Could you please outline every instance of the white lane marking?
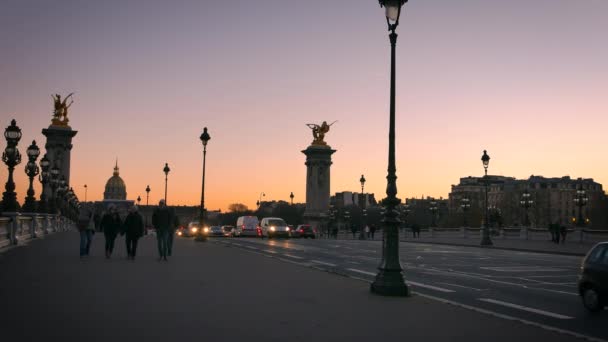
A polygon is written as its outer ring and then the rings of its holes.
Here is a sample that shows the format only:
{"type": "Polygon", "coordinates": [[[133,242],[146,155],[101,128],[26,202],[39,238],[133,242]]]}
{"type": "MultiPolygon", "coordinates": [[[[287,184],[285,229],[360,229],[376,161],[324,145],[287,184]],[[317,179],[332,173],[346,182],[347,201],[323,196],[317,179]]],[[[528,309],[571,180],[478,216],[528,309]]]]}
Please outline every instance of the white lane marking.
{"type": "MultiPolygon", "coordinates": [[[[239,246],[239,247],[243,247],[245,246],[239,243],[232,243],[232,245],[239,246]]],[[[223,242],[223,243],[228,244],[227,242],[223,242]]]]}
{"type": "Polygon", "coordinates": [[[350,268],[346,269],[353,272],[356,272],[362,274],[373,276],[377,276],[375,275],[377,274],[369,272],[357,269],[350,268]]]}
{"type": "Polygon", "coordinates": [[[489,270],[500,272],[564,272],[568,270],[557,268],[537,266],[505,266],[503,267],[479,267],[480,269],[489,270]]]}
{"type": "Polygon", "coordinates": [[[466,286],[449,283],[443,282],[439,282],[439,284],[444,284],[450,286],[469,289],[476,291],[484,291],[487,289],[482,289],[466,286]]]}
{"type": "Polygon", "coordinates": [[[478,298],[479,301],[487,302],[490,303],[503,306],[521,310],[530,312],[550,317],[560,319],[573,319],[573,317],[563,315],[542,310],[524,306],[507,302],[492,299],[484,298],[478,298]]]}
{"type": "Polygon", "coordinates": [[[305,258],[289,254],[282,254],[285,256],[290,258],[299,259],[303,259],[305,258]]]}
{"type": "Polygon", "coordinates": [[[250,246],[243,246],[246,248],[256,250],[260,250],[256,247],[250,246]]]}
{"type": "Polygon", "coordinates": [[[448,289],[443,288],[425,284],[420,283],[407,280],[406,279],[406,283],[409,284],[419,287],[425,288],[429,289],[446,293],[451,293],[455,292],[455,291],[448,289]]]}
{"type": "Polygon", "coordinates": [[[332,267],[336,267],[338,265],[334,264],[325,262],[317,260],[311,260],[311,262],[318,264],[332,267]]]}
{"type": "Polygon", "coordinates": [[[279,253],[273,250],[265,250],[265,252],[273,254],[276,254],[279,253]]]}

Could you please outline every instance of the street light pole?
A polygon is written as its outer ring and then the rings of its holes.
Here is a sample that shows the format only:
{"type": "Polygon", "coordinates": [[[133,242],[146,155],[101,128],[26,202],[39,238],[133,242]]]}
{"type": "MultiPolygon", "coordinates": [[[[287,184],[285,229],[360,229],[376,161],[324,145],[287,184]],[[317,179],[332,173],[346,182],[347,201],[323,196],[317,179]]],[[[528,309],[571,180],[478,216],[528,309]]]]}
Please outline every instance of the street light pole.
{"type": "Polygon", "coordinates": [[[533,204],[534,201],[531,199],[531,195],[527,189],[526,189],[522,195],[522,200],[521,198],[520,204],[524,210],[525,217],[524,218],[524,224],[527,228],[530,224],[529,219],[529,209],[533,204]]]}
{"type": "Polygon", "coordinates": [[[362,174],[359,180],[359,181],[361,185],[361,194],[363,199],[362,208],[362,214],[363,212],[362,219],[362,224],[359,231],[359,240],[365,240],[366,238],[364,230],[366,225],[366,213],[367,215],[366,208],[366,200],[364,196],[364,187],[366,180],[363,174],[362,174]]]}
{"type": "Polygon", "coordinates": [[[4,151],[2,157],[3,162],[8,166],[9,176],[5,188],[6,191],[3,194],[2,211],[7,212],[16,212],[17,210],[18,204],[15,191],[15,184],[13,178],[13,174],[15,166],[21,163],[21,156],[17,148],[18,143],[22,136],[21,129],[16,125],[16,121],[13,119],[10,126],[5,129],[4,135],[7,142],[7,146],[4,151]]]}
{"type": "Polygon", "coordinates": [[[164,169],[163,167],[163,171],[165,174],[165,193],[164,197],[165,205],[167,205],[167,191],[168,175],[170,171],[170,168],[168,167],[168,163],[166,163],[164,169]]]}
{"type": "Polygon", "coordinates": [[[50,162],[45,153],[40,162],[40,167],[41,171],[39,175],[39,180],[42,185],[42,189],[40,197],[40,202],[38,208],[40,213],[48,213],[47,198],[47,193],[46,186],[50,179],[50,162]]]}
{"type": "Polygon", "coordinates": [[[577,226],[582,227],[586,224],[585,223],[583,215],[583,208],[588,202],[588,197],[586,194],[585,190],[583,190],[583,188],[582,184],[579,184],[579,188],[576,192],[576,197],[575,195],[574,202],[577,207],[578,205],[579,211],[579,216],[577,222],[577,226]]]}
{"type": "Polygon", "coordinates": [[[200,137],[200,139],[203,145],[203,158],[202,181],[201,201],[200,210],[200,225],[197,236],[196,235],[195,241],[205,241],[203,233],[205,221],[205,180],[206,158],[206,148],[207,144],[210,139],[210,134],[209,136],[207,127],[204,127],[204,130],[200,137]]]}
{"type": "Polygon", "coordinates": [[[433,198],[430,203],[430,209],[432,216],[432,227],[435,227],[436,225],[436,213],[438,209],[437,207],[437,203],[433,198]]]}
{"type": "Polygon", "coordinates": [[[84,201],[86,204],[87,200],[87,192],[88,188],[87,184],[84,185],[85,191],[85,197],[84,201]]]}
{"type": "Polygon", "coordinates": [[[467,212],[470,208],[470,199],[466,197],[462,199],[462,202],[461,207],[463,211],[463,219],[464,227],[467,227],[467,216],[466,214],[467,212]]]}
{"type": "Polygon", "coordinates": [[[386,208],[383,223],[384,227],[382,257],[375,280],[371,285],[371,292],[381,295],[392,296],[405,296],[409,295],[409,288],[405,283],[399,258],[399,248],[398,227],[400,222],[396,208],[401,201],[397,198],[395,150],[395,50],[397,39],[397,35],[395,31],[398,25],[402,7],[408,0],[379,0],[380,6],[386,8],[386,17],[388,28],[391,33],[389,35],[391,46],[391,74],[390,107],[389,144],[388,167],[386,198],[385,202],[386,208]]]}
{"type": "Polygon", "coordinates": [[[29,178],[29,186],[23,209],[23,211],[33,213],[36,211],[36,200],[34,196],[35,192],[33,186],[34,178],[38,175],[40,170],[36,162],[37,159],[40,154],[40,150],[34,140],[27,150],[26,153],[28,157],[28,163],[26,164],[25,171],[26,174],[29,178]]]}
{"type": "Polygon", "coordinates": [[[292,206],[293,204],[293,200],[295,196],[294,196],[293,192],[291,192],[289,198],[290,196],[291,204],[292,206]]]}
{"type": "Polygon", "coordinates": [[[145,190],[146,192],[146,206],[150,205],[149,204],[149,194],[151,190],[149,186],[148,184],[145,190]]]}
{"type": "Polygon", "coordinates": [[[489,221],[488,204],[488,180],[487,171],[489,164],[490,158],[485,149],[483,155],[481,159],[483,164],[485,173],[484,177],[485,189],[485,215],[482,240],[480,244],[483,246],[492,246],[493,244],[490,237],[489,228],[489,224],[488,219],[489,221]]]}

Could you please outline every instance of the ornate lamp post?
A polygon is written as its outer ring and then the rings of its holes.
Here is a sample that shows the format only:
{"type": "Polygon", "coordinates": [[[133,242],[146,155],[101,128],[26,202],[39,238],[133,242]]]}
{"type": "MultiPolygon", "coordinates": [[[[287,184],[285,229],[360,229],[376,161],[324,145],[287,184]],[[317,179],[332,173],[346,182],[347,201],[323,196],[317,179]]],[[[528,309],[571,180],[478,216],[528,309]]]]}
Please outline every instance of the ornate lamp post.
{"type": "Polygon", "coordinates": [[[583,215],[583,207],[587,204],[589,200],[585,190],[583,190],[582,184],[580,184],[575,196],[574,201],[575,205],[578,206],[579,210],[579,216],[577,222],[577,226],[582,227],[585,225],[585,221],[583,215]]]}
{"type": "Polygon", "coordinates": [[[258,207],[258,209],[260,208],[262,201],[262,197],[266,195],[265,194],[264,192],[261,192],[259,196],[259,200],[256,203],[258,207]]]}
{"type": "Polygon", "coordinates": [[[29,186],[23,209],[24,212],[32,213],[36,211],[36,200],[34,196],[35,192],[33,187],[34,177],[38,176],[39,172],[39,168],[36,162],[37,159],[40,154],[40,150],[37,145],[34,140],[27,150],[26,153],[28,157],[28,163],[26,164],[25,171],[26,174],[29,178],[29,186]]]}
{"type": "Polygon", "coordinates": [[[365,234],[364,229],[366,225],[366,218],[367,214],[366,205],[366,199],[364,196],[364,187],[366,180],[363,174],[362,174],[359,180],[361,187],[362,205],[361,203],[362,211],[362,222],[361,226],[359,230],[359,235],[358,239],[361,240],[365,240],[366,238],[365,234]]]}
{"type": "Polygon", "coordinates": [[[7,142],[7,146],[4,151],[2,157],[3,162],[8,166],[9,176],[5,188],[5,192],[3,193],[2,210],[5,212],[16,212],[17,210],[18,204],[15,191],[15,184],[13,178],[13,174],[15,166],[21,163],[21,156],[17,148],[18,143],[22,137],[21,129],[16,125],[16,121],[13,119],[10,126],[5,129],[4,136],[7,142]]]}
{"type": "Polygon", "coordinates": [[[485,173],[484,177],[485,189],[485,215],[482,240],[480,244],[483,246],[492,246],[493,244],[490,238],[489,228],[489,224],[488,219],[489,221],[488,204],[488,185],[487,172],[489,164],[490,158],[485,149],[483,155],[481,159],[483,164],[485,173]]]}
{"type": "Polygon", "coordinates": [[[470,203],[470,199],[466,197],[465,196],[462,200],[461,207],[463,211],[463,222],[465,227],[467,227],[468,226],[467,221],[467,212],[470,208],[471,204],[470,203]]]}
{"type": "Polygon", "coordinates": [[[42,191],[40,197],[40,201],[38,209],[40,213],[47,213],[48,210],[46,196],[47,198],[46,190],[46,186],[50,179],[50,172],[49,170],[50,166],[50,162],[45,154],[41,160],[40,165],[41,171],[39,175],[39,180],[42,185],[42,191]]]}
{"type": "Polygon", "coordinates": [[[85,197],[84,201],[86,204],[87,200],[87,192],[88,188],[87,184],[84,184],[85,192],[85,197]]]}
{"type": "Polygon", "coordinates": [[[291,204],[292,206],[293,204],[293,198],[295,197],[293,193],[294,192],[291,192],[289,198],[290,196],[291,204]]]}
{"type": "Polygon", "coordinates": [[[436,214],[438,209],[437,204],[437,203],[434,199],[432,200],[431,200],[429,204],[430,204],[429,210],[430,210],[432,217],[432,226],[434,227],[436,224],[436,214]]]}
{"type": "Polygon", "coordinates": [[[398,228],[400,224],[399,215],[395,208],[401,203],[397,197],[395,151],[395,50],[397,39],[397,35],[395,31],[398,25],[402,7],[408,0],[379,0],[380,6],[386,8],[386,19],[387,21],[391,46],[391,79],[390,102],[389,147],[387,185],[387,197],[385,201],[386,209],[383,221],[384,226],[382,259],[378,268],[379,271],[374,281],[371,285],[371,291],[376,294],[392,296],[405,296],[409,295],[409,290],[404,280],[399,258],[399,249],[398,228]]]}
{"type": "Polygon", "coordinates": [[[136,200],[137,200],[137,204],[139,208],[141,202],[141,198],[139,195],[136,200]]]}
{"type": "Polygon", "coordinates": [[[531,199],[531,195],[527,189],[526,189],[522,195],[522,199],[520,200],[520,204],[521,206],[524,210],[524,224],[527,228],[530,224],[529,219],[529,208],[533,205],[534,201],[531,199]]]}
{"type": "Polygon", "coordinates": [[[146,192],[146,206],[150,205],[149,204],[149,194],[151,190],[149,186],[148,184],[145,190],[146,192]]]}
{"type": "Polygon", "coordinates": [[[205,222],[205,209],[204,198],[205,192],[205,178],[206,156],[206,147],[210,139],[210,135],[208,133],[207,127],[204,127],[203,133],[201,134],[200,139],[203,145],[203,159],[202,182],[201,202],[200,213],[200,227],[197,235],[195,241],[204,241],[203,231],[205,222]]]}
{"type": "Polygon", "coordinates": [[[60,183],[59,175],[60,171],[58,167],[56,165],[51,168],[50,173],[51,194],[50,201],[50,210],[49,208],[50,213],[54,215],[57,214],[57,191],[59,187],[59,181],[60,183]]]}
{"type": "Polygon", "coordinates": [[[164,194],[165,205],[167,205],[167,189],[168,175],[170,171],[170,168],[168,167],[168,163],[166,163],[164,169],[163,167],[163,171],[165,174],[165,196],[164,194]]]}

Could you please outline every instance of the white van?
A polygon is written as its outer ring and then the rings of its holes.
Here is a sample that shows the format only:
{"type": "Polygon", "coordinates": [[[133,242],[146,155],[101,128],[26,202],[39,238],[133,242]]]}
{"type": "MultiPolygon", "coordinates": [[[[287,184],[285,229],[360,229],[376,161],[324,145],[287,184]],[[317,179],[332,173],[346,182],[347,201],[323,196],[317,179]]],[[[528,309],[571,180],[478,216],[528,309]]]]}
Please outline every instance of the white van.
{"type": "Polygon", "coordinates": [[[290,237],[290,229],[282,218],[272,217],[266,217],[268,218],[263,218],[260,224],[263,236],[267,236],[270,239],[274,237],[281,236],[288,238],[290,237]]]}
{"type": "Polygon", "coordinates": [[[242,216],[238,217],[235,228],[240,231],[238,235],[247,236],[255,236],[253,237],[262,236],[259,227],[259,219],[255,216],[242,216]]]}

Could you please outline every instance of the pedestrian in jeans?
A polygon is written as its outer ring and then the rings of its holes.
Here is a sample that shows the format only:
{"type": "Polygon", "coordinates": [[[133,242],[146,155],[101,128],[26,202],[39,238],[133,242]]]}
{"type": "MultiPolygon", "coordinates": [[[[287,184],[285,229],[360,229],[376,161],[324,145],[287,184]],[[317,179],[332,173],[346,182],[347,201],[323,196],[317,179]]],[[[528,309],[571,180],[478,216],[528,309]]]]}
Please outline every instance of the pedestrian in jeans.
{"type": "Polygon", "coordinates": [[[105,254],[106,258],[110,258],[112,253],[113,253],[115,241],[116,238],[121,229],[122,223],[115,206],[113,204],[109,206],[108,211],[103,217],[101,221],[101,228],[104,233],[105,241],[105,254]]]}
{"type": "Polygon", "coordinates": [[[167,261],[168,251],[168,235],[174,222],[172,215],[172,213],[169,209],[165,204],[165,201],[161,199],[159,202],[159,206],[154,210],[152,218],[152,223],[156,231],[157,239],[157,243],[159,255],[159,261],[163,260],[167,261]]]}
{"type": "Polygon", "coordinates": [[[125,219],[124,226],[126,246],[127,248],[128,259],[134,260],[136,255],[137,247],[139,238],[143,236],[144,230],[144,225],[142,217],[139,213],[137,205],[133,205],[129,210],[129,213],[125,219]]]}
{"type": "Polygon", "coordinates": [[[81,259],[86,256],[89,256],[90,248],[92,242],[92,238],[95,232],[95,226],[93,218],[93,212],[87,208],[82,208],[79,214],[77,226],[80,234],[80,257],[81,259]]]}

